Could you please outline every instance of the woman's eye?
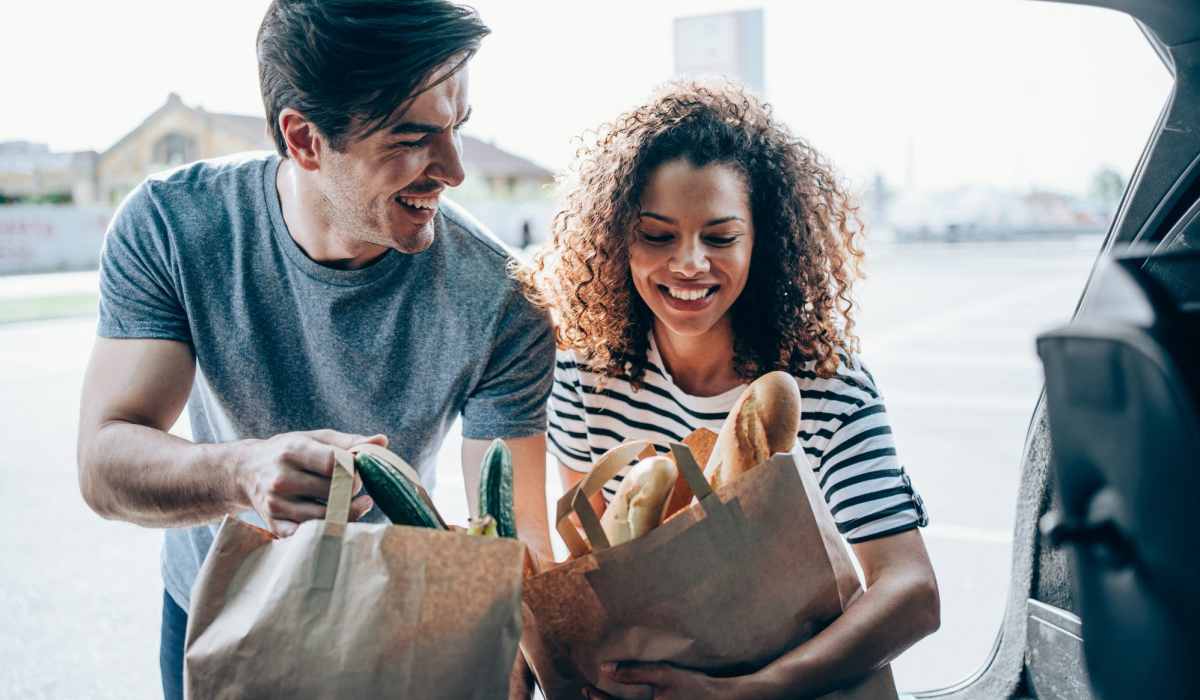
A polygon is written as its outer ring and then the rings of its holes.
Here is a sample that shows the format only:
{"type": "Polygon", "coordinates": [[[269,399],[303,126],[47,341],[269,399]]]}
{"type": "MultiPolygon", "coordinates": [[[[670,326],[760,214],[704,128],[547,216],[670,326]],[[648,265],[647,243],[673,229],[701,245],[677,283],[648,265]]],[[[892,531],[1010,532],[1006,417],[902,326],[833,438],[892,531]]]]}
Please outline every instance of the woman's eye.
{"type": "Polygon", "coordinates": [[[652,234],[642,231],[641,235],[644,240],[650,243],[657,244],[665,243],[671,240],[671,234],[652,234]]]}
{"type": "Polygon", "coordinates": [[[732,245],[737,240],[738,236],[710,236],[706,238],[710,244],[721,247],[732,245]]]}

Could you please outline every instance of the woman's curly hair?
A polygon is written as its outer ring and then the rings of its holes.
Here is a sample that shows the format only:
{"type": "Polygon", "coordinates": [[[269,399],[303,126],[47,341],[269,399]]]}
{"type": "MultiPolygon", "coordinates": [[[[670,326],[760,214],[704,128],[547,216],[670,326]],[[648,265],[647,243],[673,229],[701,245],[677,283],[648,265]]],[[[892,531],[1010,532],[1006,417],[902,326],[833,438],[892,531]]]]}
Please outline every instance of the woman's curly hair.
{"type": "Polygon", "coordinates": [[[820,377],[835,374],[840,354],[857,351],[850,286],[860,275],[862,225],[854,203],[823,156],[773,118],[770,107],[734,84],[685,81],[666,84],[650,101],[604,125],[578,151],[564,206],[554,220],[551,246],[536,254],[530,266],[515,270],[530,299],[553,312],[559,348],[571,348],[597,372],[642,384],[653,314],[635,290],[630,271],[628,247],[634,233],[644,187],[659,165],[682,158],[697,168],[718,163],[736,168],[747,183],[755,234],[747,286],[732,307],[736,372],[748,380],[775,369],[798,373],[809,364],[820,377]]]}

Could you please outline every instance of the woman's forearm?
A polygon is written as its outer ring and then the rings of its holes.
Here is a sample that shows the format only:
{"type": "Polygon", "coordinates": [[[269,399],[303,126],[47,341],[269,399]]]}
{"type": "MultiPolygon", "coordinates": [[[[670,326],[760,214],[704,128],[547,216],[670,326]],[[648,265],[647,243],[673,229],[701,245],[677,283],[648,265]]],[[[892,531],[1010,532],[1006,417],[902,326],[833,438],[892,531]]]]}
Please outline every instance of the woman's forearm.
{"type": "Polygon", "coordinates": [[[779,658],[760,671],[745,678],[744,689],[739,698],[788,698],[818,696],[862,677],[889,662],[919,640],[935,631],[940,623],[940,606],[936,583],[931,573],[901,569],[883,575],[831,625],[808,641],[779,658]]]}

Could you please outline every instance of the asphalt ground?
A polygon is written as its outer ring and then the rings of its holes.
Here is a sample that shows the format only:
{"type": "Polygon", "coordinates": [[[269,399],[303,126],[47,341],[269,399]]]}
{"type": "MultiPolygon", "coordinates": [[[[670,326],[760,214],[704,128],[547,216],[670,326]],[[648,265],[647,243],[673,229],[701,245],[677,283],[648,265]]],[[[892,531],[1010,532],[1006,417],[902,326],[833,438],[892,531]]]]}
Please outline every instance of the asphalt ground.
{"type": "MultiPolygon", "coordinates": [[[[961,680],[983,664],[995,639],[1006,600],[1015,499],[1024,436],[1042,380],[1033,347],[1035,334],[1069,318],[1099,247],[1098,238],[1040,243],[878,246],[869,250],[868,278],[860,287],[862,352],[886,398],[903,460],[929,510],[932,524],[923,533],[940,580],[943,608],[941,630],[903,655],[893,664],[898,684],[904,691],[939,687],[961,680]]],[[[0,510],[0,595],[7,617],[0,625],[0,698],[151,698],[159,695],[157,657],[161,586],[157,565],[161,532],[100,519],[85,506],[78,493],[74,451],[80,384],[94,334],[94,316],[0,323],[0,492],[6,507],[0,510]]],[[[0,300],[86,293],[95,273],[0,279],[0,300]]],[[[442,447],[436,502],[450,521],[465,522],[466,508],[458,459],[460,437],[455,431],[442,447]]],[[[547,502],[557,495],[558,482],[551,471],[547,502]]]]}

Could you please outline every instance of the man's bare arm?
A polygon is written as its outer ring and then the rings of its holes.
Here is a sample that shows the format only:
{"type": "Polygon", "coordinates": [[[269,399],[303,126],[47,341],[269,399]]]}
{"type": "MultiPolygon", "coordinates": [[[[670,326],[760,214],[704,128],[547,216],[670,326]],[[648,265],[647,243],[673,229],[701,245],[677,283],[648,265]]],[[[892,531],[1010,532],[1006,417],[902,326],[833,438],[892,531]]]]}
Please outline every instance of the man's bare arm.
{"type": "MultiPolygon", "coordinates": [[[[504,439],[513,454],[514,482],[514,513],[519,537],[539,560],[545,564],[554,560],[550,542],[546,498],[546,442],[544,434],[534,436],[504,439]]],[[[478,511],[478,491],[480,479],[480,463],[491,442],[486,440],[464,439],[462,450],[463,471],[470,511],[474,516],[478,511]]]]}
{"type": "MultiPolygon", "coordinates": [[[[97,338],[85,377],[81,401],[77,454],[81,494],[90,507],[104,517],[155,527],[179,527],[210,521],[228,513],[254,508],[277,534],[290,535],[301,521],[324,517],[324,507],[313,500],[327,496],[335,447],[348,447],[369,438],[330,431],[280,434],[267,440],[247,440],[218,444],[196,444],[166,433],[182,411],[194,379],[195,361],[187,345],[171,340],[97,338]]],[[[352,505],[352,518],[370,509],[370,499],[361,495],[352,505]]],[[[383,445],[382,435],[370,439],[383,445]]]]}

